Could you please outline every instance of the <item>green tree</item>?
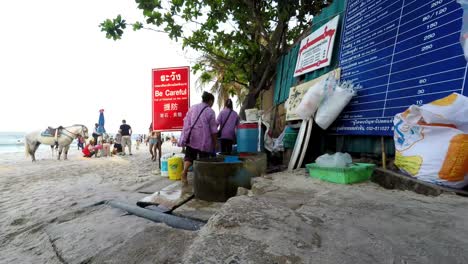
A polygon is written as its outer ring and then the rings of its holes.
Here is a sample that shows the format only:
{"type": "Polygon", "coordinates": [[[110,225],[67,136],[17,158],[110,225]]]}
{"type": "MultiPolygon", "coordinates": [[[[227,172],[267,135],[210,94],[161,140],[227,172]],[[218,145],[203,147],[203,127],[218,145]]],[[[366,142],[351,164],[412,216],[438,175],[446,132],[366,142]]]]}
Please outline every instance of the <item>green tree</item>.
{"type": "Polygon", "coordinates": [[[203,54],[201,59],[191,68],[196,72],[201,71],[204,77],[213,76],[213,64],[208,63],[202,58],[207,55],[211,61],[215,60],[217,66],[222,66],[222,79],[216,79],[222,87],[232,84],[246,87],[248,92],[242,102],[241,115],[243,116],[244,110],[255,106],[257,98],[261,91],[271,86],[275,76],[276,65],[279,59],[311,24],[311,16],[317,14],[321,9],[329,4],[328,0],[165,0],[136,0],[138,7],[143,13],[146,21],[131,23],[127,23],[120,15],[113,19],[107,19],[100,24],[101,30],[106,33],[106,37],[116,40],[121,38],[127,25],[131,25],[134,30],[147,29],[166,32],[170,38],[177,41],[182,40],[182,48],[191,48],[203,54]]]}
{"type": "MultiPolygon", "coordinates": [[[[228,67],[225,63],[208,54],[203,54],[198,60],[198,64],[204,65],[204,70],[197,81],[197,86],[201,91],[209,85],[209,91],[217,95],[217,99],[219,108],[223,107],[224,103],[228,98],[237,97],[239,105],[245,98],[248,92],[246,81],[244,82],[234,81],[227,75],[225,69],[228,67]]],[[[242,75],[242,72],[235,75],[237,79],[246,80],[246,76],[242,75]]]]}

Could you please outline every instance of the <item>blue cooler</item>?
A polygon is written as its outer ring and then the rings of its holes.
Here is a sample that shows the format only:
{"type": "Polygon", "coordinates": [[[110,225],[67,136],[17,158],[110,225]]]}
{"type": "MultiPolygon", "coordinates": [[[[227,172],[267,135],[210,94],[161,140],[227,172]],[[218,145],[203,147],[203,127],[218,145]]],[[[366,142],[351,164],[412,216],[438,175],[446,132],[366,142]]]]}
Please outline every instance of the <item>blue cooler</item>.
{"type": "MultiPolygon", "coordinates": [[[[249,153],[255,152],[259,152],[258,150],[259,130],[258,123],[244,123],[238,125],[237,130],[237,153],[251,152],[249,153]]],[[[263,133],[261,133],[260,144],[260,152],[263,152],[263,133]]]]}

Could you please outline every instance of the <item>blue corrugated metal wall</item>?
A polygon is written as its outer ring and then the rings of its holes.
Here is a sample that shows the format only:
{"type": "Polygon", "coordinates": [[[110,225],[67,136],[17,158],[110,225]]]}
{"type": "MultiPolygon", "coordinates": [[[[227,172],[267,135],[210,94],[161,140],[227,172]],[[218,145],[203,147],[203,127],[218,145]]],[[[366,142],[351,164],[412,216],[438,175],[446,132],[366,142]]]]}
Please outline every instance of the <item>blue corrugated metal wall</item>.
{"type": "MultiPolygon", "coordinates": [[[[335,0],[330,6],[326,8],[318,15],[313,18],[312,25],[312,32],[322,26],[331,19],[337,15],[340,15],[339,25],[337,35],[334,46],[331,65],[304,75],[305,76],[305,82],[316,78],[338,67],[339,47],[341,32],[341,27],[343,20],[343,15],[346,5],[344,0],[335,0]]],[[[277,73],[275,87],[274,103],[277,105],[285,102],[289,95],[289,89],[297,83],[298,78],[293,77],[296,64],[298,51],[299,51],[300,43],[291,48],[289,52],[282,57],[277,65],[277,73]]]]}
{"type": "MultiPolygon", "coordinates": [[[[381,154],[381,148],[380,137],[369,137],[343,136],[327,135],[325,131],[315,131],[319,133],[314,135],[318,139],[311,143],[317,151],[317,155],[329,151],[341,151],[355,153],[360,153],[381,154]]],[[[337,35],[335,41],[331,65],[304,75],[304,80],[309,81],[318,77],[338,67],[339,65],[339,54],[341,38],[341,32],[346,4],[346,0],[335,0],[330,6],[326,8],[318,15],[314,17],[313,21],[312,32],[317,29],[337,15],[340,15],[339,25],[337,35]]],[[[282,57],[277,65],[277,73],[275,85],[274,104],[277,105],[284,103],[287,99],[289,95],[289,89],[297,83],[299,79],[292,76],[295,68],[300,42],[286,54],[282,57]]],[[[385,140],[385,147],[387,155],[394,155],[394,149],[393,138],[387,137],[385,140]]]]}

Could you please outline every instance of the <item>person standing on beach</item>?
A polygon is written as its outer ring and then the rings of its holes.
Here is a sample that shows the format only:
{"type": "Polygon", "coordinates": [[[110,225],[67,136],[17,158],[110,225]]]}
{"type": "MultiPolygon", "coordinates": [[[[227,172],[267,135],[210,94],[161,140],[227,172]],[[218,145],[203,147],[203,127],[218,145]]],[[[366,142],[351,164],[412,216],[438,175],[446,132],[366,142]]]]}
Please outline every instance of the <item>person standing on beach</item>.
{"type": "Polygon", "coordinates": [[[80,150],[80,147],[83,151],[84,147],[84,142],[85,144],[84,139],[80,134],[77,138],[77,142],[78,150],[80,150]]]}
{"type": "Polygon", "coordinates": [[[161,136],[161,132],[151,131],[150,132],[147,138],[147,139],[149,143],[149,149],[151,156],[152,161],[156,161],[156,159],[158,159],[160,165],[161,153],[161,142],[162,144],[161,136]]]}
{"type": "Polygon", "coordinates": [[[130,125],[126,124],[126,120],[122,120],[122,124],[120,127],[122,138],[122,152],[124,156],[126,154],[125,149],[126,145],[127,147],[128,145],[129,155],[132,155],[131,146],[132,145],[131,138],[132,131],[130,125]]]}
{"type": "Polygon", "coordinates": [[[218,137],[220,141],[221,149],[221,153],[232,153],[232,146],[236,137],[236,128],[239,123],[239,117],[236,111],[233,110],[233,104],[231,99],[227,99],[225,103],[224,109],[220,112],[218,116],[217,121],[220,127],[218,133],[218,137]]]}
{"type": "Polygon", "coordinates": [[[98,123],[95,123],[95,127],[93,131],[92,136],[94,138],[94,142],[97,143],[98,141],[98,137],[102,135],[98,132],[98,125],[99,127],[98,123]]]}
{"type": "Polygon", "coordinates": [[[184,185],[188,185],[187,176],[188,170],[195,159],[210,157],[215,150],[217,139],[217,124],[215,116],[215,112],[211,108],[214,102],[214,95],[205,91],[202,96],[202,103],[190,107],[185,118],[182,132],[179,143],[180,146],[186,146],[184,162],[184,169],[182,177],[182,181],[184,185]]]}

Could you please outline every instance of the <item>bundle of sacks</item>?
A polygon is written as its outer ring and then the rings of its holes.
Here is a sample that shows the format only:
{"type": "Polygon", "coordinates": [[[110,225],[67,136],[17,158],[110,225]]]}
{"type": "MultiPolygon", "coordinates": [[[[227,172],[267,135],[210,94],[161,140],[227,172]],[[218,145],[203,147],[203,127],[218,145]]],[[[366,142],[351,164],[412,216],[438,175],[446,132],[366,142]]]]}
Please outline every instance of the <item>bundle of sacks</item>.
{"type": "Polygon", "coordinates": [[[337,118],[342,111],[351,100],[354,95],[356,90],[351,82],[346,82],[338,83],[333,76],[329,76],[308,89],[295,111],[298,116],[303,120],[307,120],[314,117],[315,121],[322,129],[326,130],[337,118]]]}
{"type": "Polygon", "coordinates": [[[395,165],[402,171],[423,181],[455,188],[462,188],[468,184],[468,98],[456,93],[451,94],[451,95],[422,106],[412,105],[408,110],[395,116],[394,121],[394,137],[396,152],[395,165]]]}

